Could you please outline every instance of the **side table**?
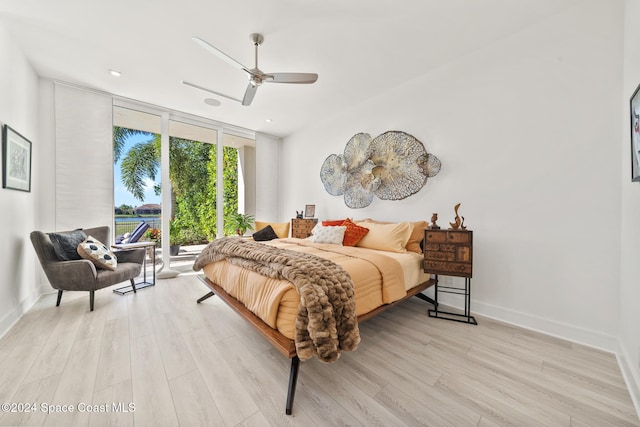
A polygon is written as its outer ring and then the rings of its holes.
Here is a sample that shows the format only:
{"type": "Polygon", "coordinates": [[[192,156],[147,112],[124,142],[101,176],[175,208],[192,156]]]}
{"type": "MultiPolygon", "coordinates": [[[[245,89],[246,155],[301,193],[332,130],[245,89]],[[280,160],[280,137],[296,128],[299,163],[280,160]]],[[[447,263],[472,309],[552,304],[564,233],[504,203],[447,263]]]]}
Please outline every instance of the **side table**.
{"type": "Polygon", "coordinates": [[[153,267],[153,281],[151,282],[147,281],[147,274],[146,270],[147,264],[147,256],[146,253],[143,262],[143,280],[134,286],[130,285],[114,289],[113,292],[122,295],[132,292],[136,292],[137,290],[156,285],[155,284],[156,278],[155,264],[156,260],[155,247],[155,242],[143,242],[127,243],[117,244],[113,244],[111,248],[122,250],[131,250],[145,248],[143,249],[151,248],[153,267]]]}
{"type": "Polygon", "coordinates": [[[425,229],[423,254],[424,254],[423,268],[425,273],[435,274],[435,309],[429,310],[429,316],[462,322],[477,325],[477,321],[470,313],[471,287],[472,270],[473,232],[469,230],[451,230],[425,229]],[[439,310],[438,299],[438,292],[464,295],[465,301],[464,314],[450,312],[439,310]],[[464,288],[449,286],[439,286],[438,274],[450,276],[464,277],[465,283],[464,288]]]}

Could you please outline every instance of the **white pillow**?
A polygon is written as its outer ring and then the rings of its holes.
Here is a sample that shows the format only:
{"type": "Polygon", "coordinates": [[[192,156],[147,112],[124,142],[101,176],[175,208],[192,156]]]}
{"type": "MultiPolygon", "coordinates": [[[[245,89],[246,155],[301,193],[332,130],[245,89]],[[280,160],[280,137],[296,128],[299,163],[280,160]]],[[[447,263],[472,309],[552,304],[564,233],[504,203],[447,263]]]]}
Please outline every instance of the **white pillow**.
{"type": "Polygon", "coordinates": [[[316,225],[313,230],[312,242],[317,243],[324,243],[342,245],[343,239],[347,226],[326,226],[316,225]]]}
{"type": "Polygon", "coordinates": [[[114,253],[109,250],[103,243],[91,236],[88,236],[83,242],[78,245],[77,250],[78,254],[83,258],[88,260],[95,264],[99,268],[111,270],[115,270],[117,267],[117,259],[114,253]]]}

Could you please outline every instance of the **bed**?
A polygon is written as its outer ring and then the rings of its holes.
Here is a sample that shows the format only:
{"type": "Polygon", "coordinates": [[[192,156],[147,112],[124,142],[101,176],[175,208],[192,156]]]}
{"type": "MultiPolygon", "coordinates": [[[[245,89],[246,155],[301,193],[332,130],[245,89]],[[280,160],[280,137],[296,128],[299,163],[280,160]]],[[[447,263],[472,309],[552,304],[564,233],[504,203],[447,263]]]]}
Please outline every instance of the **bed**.
{"type": "MultiPolygon", "coordinates": [[[[286,402],[286,414],[291,415],[300,361],[315,357],[327,362],[334,362],[342,352],[355,350],[359,341],[357,324],[404,300],[416,296],[435,305],[434,301],[421,293],[436,282],[421,269],[423,258],[419,244],[426,222],[383,224],[365,221],[351,224],[369,230],[357,246],[330,243],[318,238],[299,239],[289,238],[261,242],[235,237],[219,239],[209,244],[194,263],[194,271],[202,270],[204,274],[199,278],[211,291],[196,301],[200,303],[214,295],[218,296],[250,323],[283,355],[291,359],[289,386],[286,402]]],[[[314,232],[316,237],[324,231],[345,226],[325,225],[314,232]]]]}

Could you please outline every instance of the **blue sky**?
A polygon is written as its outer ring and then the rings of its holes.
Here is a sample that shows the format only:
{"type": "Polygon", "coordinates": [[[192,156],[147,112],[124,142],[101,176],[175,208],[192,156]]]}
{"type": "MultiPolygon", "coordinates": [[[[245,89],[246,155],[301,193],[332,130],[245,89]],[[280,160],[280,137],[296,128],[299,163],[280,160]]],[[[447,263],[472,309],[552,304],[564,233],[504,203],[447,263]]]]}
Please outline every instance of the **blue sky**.
{"type": "MultiPolygon", "coordinates": [[[[121,162],[130,148],[139,142],[143,142],[148,140],[151,136],[139,135],[130,136],[126,141],[122,157],[118,162],[114,164],[114,206],[117,207],[126,204],[135,207],[149,203],[155,203],[160,204],[161,199],[160,196],[156,196],[153,189],[155,183],[150,180],[147,183],[145,190],[145,197],[144,202],[137,199],[127,190],[122,182],[120,167],[121,162]]],[[[157,176],[156,179],[159,184],[160,181],[160,176],[157,176]]]]}

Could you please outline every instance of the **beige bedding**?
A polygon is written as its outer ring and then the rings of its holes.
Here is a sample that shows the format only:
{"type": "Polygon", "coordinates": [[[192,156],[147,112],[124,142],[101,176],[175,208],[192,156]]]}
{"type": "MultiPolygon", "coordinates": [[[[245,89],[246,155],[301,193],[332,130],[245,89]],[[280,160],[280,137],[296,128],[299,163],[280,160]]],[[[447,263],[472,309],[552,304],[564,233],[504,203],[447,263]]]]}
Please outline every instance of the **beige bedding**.
{"type": "MultiPolygon", "coordinates": [[[[408,289],[428,279],[421,271],[421,255],[411,252],[400,254],[361,248],[326,244],[315,244],[306,239],[280,239],[265,243],[285,249],[308,253],[328,259],[340,265],[349,273],[355,285],[356,315],[364,314],[384,304],[391,303],[404,297],[408,289]]],[[[243,304],[272,328],[276,329],[288,338],[295,339],[295,322],[298,311],[299,295],[292,283],[288,281],[268,278],[225,261],[207,264],[203,269],[206,276],[243,304]]]]}

